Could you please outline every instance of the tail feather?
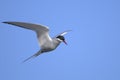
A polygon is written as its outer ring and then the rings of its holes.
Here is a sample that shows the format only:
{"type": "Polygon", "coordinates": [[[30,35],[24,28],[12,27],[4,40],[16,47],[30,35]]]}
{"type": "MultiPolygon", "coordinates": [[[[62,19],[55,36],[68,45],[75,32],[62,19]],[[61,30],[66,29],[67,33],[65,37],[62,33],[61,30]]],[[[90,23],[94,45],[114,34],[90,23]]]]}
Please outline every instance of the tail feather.
{"type": "Polygon", "coordinates": [[[24,60],[23,63],[27,61],[32,58],[34,58],[38,56],[42,53],[40,49],[37,53],[24,60]]]}

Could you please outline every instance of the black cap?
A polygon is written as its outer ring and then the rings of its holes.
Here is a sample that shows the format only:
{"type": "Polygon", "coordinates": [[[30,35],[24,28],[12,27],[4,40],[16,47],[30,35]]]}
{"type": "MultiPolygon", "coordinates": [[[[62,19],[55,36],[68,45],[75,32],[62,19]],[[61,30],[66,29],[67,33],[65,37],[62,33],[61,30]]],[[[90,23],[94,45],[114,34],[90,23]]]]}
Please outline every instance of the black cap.
{"type": "Polygon", "coordinates": [[[58,38],[63,41],[66,39],[62,36],[60,35],[55,38],[58,38]]]}

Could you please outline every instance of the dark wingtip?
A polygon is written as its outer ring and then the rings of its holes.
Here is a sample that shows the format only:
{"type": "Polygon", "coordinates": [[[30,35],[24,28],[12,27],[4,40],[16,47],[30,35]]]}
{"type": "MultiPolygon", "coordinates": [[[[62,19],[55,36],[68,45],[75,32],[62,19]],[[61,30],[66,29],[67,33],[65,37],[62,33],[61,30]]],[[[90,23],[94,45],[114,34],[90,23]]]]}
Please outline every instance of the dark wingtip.
{"type": "Polygon", "coordinates": [[[1,22],[4,23],[9,24],[9,22],[1,22]]]}

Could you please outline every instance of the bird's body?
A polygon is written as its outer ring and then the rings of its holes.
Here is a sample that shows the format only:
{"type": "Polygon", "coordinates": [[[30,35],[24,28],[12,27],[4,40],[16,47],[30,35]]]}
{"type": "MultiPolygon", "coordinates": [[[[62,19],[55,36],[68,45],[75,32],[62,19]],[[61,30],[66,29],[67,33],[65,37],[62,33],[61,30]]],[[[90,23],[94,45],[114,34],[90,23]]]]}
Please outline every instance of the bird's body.
{"type": "Polygon", "coordinates": [[[63,36],[69,31],[66,31],[60,34],[53,38],[52,39],[49,35],[49,31],[48,27],[41,25],[29,23],[21,22],[2,22],[4,23],[13,25],[24,28],[32,30],[36,32],[39,44],[41,48],[39,51],[30,57],[23,61],[24,62],[30,59],[31,58],[36,57],[41,54],[45,52],[48,52],[53,50],[57,48],[57,47],[61,42],[65,42],[63,43],[67,44],[65,41],[64,37],[63,36]]]}

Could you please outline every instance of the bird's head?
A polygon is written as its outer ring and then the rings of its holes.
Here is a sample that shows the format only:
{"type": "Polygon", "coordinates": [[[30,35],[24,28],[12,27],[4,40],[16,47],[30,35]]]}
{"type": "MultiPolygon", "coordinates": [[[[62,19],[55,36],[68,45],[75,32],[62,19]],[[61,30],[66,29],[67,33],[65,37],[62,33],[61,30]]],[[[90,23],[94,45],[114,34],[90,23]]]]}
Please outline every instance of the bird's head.
{"type": "Polygon", "coordinates": [[[63,42],[67,45],[67,41],[66,43],[64,36],[59,35],[59,36],[56,37],[58,41],[63,42]]]}

